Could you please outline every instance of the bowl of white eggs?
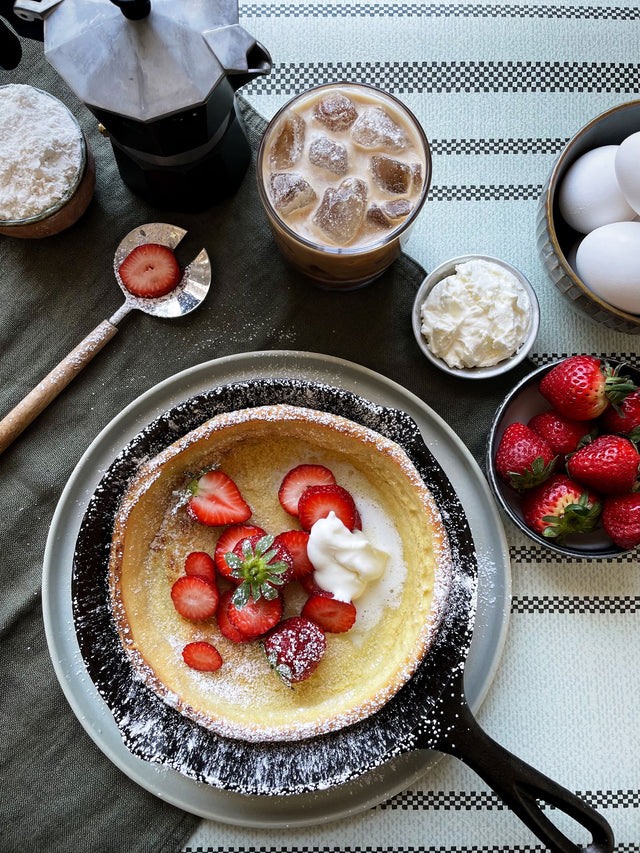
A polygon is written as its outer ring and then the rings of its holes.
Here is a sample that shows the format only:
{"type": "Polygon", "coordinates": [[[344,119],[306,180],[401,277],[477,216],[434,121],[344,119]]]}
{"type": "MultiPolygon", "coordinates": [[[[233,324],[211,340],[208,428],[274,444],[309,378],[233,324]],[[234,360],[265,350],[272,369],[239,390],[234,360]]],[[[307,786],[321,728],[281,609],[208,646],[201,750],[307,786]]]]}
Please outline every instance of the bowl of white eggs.
{"type": "Polygon", "coordinates": [[[598,116],[578,131],[560,154],[547,181],[538,209],[537,234],[538,247],[547,272],[554,283],[576,308],[603,325],[628,334],[640,335],[640,99],[619,105],[598,116]]]}

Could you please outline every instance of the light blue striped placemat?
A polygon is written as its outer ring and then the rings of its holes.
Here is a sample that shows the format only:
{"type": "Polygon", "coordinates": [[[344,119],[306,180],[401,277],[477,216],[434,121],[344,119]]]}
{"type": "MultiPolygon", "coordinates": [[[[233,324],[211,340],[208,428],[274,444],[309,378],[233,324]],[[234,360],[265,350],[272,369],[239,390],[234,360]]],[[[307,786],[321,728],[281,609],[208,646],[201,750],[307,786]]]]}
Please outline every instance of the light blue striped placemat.
{"type": "MultiPolygon", "coordinates": [[[[422,123],[433,147],[433,179],[428,201],[405,248],[428,271],[451,257],[476,252],[498,256],[521,269],[533,284],[541,304],[542,322],[533,357],[539,364],[563,354],[585,352],[626,358],[638,368],[637,337],[608,331],[575,312],[547,278],[534,243],[537,199],[561,149],[582,125],[612,106],[640,98],[640,7],[631,1],[612,4],[520,2],[496,3],[336,3],[243,3],[239,20],[271,52],[274,64],[271,74],[244,87],[243,95],[267,119],[293,95],[311,86],[340,79],[367,82],[393,92],[411,108],[422,123]]],[[[615,829],[618,853],[640,852],[640,667],[640,584],[637,554],[614,561],[569,561],[535,546],[505,519],[512,565],[513,592],[510,627],[502,663],[478,719],[494,738],[601,810],[615,829]]],[[[407,791],[359,816],[314,828],[282,830],[246,829],[204,821],[186,849],[211,853],[295,853],[361,853],[367,851],[450,853],[529,853],[543,848],[476,775],[454,760],[445,758],[407,791]]]]}

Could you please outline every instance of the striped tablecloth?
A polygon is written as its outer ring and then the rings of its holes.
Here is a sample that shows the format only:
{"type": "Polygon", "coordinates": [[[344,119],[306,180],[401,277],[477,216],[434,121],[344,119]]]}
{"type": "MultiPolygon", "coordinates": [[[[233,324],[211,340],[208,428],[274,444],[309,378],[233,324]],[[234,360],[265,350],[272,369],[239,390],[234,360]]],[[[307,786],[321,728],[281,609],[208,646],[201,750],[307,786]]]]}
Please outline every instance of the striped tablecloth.
{"type": "MultiPolygon", "coordinates": [[[[542,321],[532,360],[539,364],[577,351],[620,358],[640,368],[636,337],[611,332],[576,314],[546,277],[535,244],[535,211],[542,187],[560,150],[580,127],[606,109],[640,97],[640,7],[630,0],[613,3],[572,2],[567,4],[521,0],[506,3],[326,2],[242,3],[239,21],[270,50],[274,63],[272,73],[249,84],[242,93],[267,119],[292,95],[313,85],[342,79],[372,83],[399,96],[421,120],[433,148],[433,180],[429,198],[405,250],[429,270],[453,256],[476,252],[502,257],[523,271],[533,284],[541,304],[542,321]]],[[[511,622],[501,665],[478,717],[482,725],[499,742],[600,809],[614,828],[619,853],[640,852],[640,576],[637,553],[609,561],[568,560],[534,545],[505,519],[512,569],[511,622]]],[[[364,851],[526,852],[543,848],[472,771],[446,757],[408,790],[351,819],[303,829],[247,829],[204,820],[187,845],[185,851],[292,853],[360,853],[364,851]]]]}

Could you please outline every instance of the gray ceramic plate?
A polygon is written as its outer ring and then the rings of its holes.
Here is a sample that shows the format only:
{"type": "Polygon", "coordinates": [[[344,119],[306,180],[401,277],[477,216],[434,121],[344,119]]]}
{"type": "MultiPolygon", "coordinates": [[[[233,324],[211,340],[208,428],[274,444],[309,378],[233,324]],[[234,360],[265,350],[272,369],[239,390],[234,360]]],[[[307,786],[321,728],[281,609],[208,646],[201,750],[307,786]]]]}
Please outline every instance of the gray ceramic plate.
{"type": "Polygon", "coordinates": [[[45,555],[43,585],[43,610],[50,653],[61,685],[75,714],[98,746],[126,775],[161,798],[188,811],[207,818],[238,825],[258,827],[301,826],[349,816],[366,809],[408,787],[441,757],[439,753],[415,752],[395,760],[351,782],[325,791],[286,797],[254,797],[214,788],[135,757],[125,748],[115,722],[84,668],[73,626],[71,595],[71,570],[76,541],[86,507],[105,470],[126,444],[156,416],[206,388],[259,376],[286,377],[325,383],[348,390],[379,404],[403,409],[417,422],[425,440],[447,474],[462,501],[475,541],[480,569],[478,610],[472,646],[465,672],[466,691],[472,711],[478,710],[495,675],[507,631],[510,599],[510,571],[507,544],[498,512],[480,469],[452,430],[419,399],[388,379],[351,363],[321,355],[291,352],[247,353],[205,363],[168,379],[131,404],[105,428],[82,457],[62,495],[52,523],[45,555]]]}

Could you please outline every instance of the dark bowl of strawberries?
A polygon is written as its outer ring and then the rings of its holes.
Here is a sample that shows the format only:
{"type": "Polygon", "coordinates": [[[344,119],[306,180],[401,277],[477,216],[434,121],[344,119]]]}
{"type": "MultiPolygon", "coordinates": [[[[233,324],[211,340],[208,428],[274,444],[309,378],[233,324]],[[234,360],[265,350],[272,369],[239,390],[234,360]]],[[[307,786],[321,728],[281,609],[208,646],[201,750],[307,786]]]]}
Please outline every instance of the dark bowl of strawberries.
{"type": "Polygon", "coordinates": [[[626,364],[589,355],[576,355],[539,367],[526,377],[510,392],[497,411],[488,438],[486,466],[489,483],[499,503],[510,518],[523,532],[540,545],[575,558],[607,558],[634,549],[640,544],[640,371],[626,364]]]}

